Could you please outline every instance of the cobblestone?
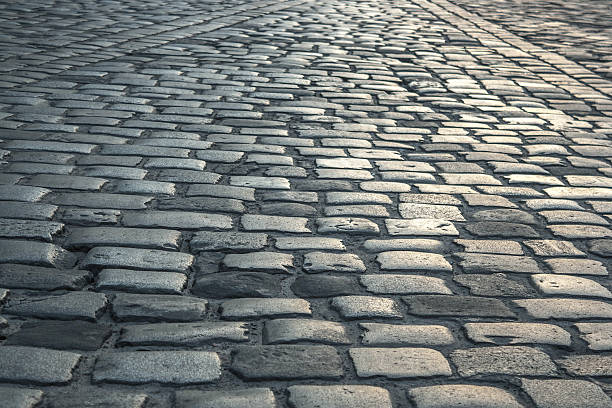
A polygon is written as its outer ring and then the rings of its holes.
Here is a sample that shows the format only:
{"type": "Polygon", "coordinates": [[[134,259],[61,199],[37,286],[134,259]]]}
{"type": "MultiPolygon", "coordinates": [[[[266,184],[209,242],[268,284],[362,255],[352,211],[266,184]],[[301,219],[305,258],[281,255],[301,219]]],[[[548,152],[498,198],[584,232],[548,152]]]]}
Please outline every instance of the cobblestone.
{"type": "Polygon", "coordinates": [[[104,406],[133,408],[208,407],[298,408],[331,407],[609,407],[611,297],[608,279],[612,246],[612,164],[610,16],[606,1],[430,0],[259,0],[122,2],[43,0],[0,8],[0,277],[0,400],[12,406],[71,407],[104,406]]]}

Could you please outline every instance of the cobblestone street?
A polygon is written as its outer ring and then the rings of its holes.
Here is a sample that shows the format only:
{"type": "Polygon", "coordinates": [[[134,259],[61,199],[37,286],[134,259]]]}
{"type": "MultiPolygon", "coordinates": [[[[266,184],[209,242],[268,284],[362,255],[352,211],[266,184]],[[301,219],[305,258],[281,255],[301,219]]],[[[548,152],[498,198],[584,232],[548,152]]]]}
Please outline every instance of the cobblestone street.
{"type": "Polygon", "coordinates": [[[144,0],[27,0],[0,4],[0,408],[612,408],[612,288],[609,278],[612,237],[612,6],[605,0],[144,0]]]}

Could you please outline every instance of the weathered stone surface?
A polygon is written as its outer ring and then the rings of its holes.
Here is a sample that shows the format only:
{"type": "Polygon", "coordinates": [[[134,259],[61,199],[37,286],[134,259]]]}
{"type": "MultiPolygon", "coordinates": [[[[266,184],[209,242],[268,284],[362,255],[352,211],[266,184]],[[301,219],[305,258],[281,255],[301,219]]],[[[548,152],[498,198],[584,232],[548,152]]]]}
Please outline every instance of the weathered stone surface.
{"type": "Polygon", "coordinates": [[[274,276],[265,273],[251,272],[227,272],[207,275],[203,275],[197,278],[191,290],[195,295],[207,298],[241,298],[274,297],[280,294],[281,290],[281,284],[279,279],[274,276]]]}
{"type": "Polygon", "coordinates": [[[195,323],[169,323],[149,324],[131,325],[123,327],[119,338],[117,344],[121,346],[184,346],[195,347],[221,341],[241,342],[248,341],[248,329],[244,323],[236,322],[199,322],[195,323]]]}
{"type": "Polygon", "coordinates": [[[570,375],[575,376],[604,377],[608,377],[612,376],[612,356],[608,355],[594,355],[576,355],[567,357],[556,361],[559,366],[566,370],[570,375]]]}
{"type": "Polygon", "coordinates": [[[106,296],[100,293],[86,292],[71,292],[61,295],[56,295],[24,298],[18,301],[13,299],[10,305],[4,308],[5,313],[21,316],[25,316],[50,319],[67,320],[82,320],[95,321],[104,311],[107,305],[107,300],[106,296]]]}
{"type": "Polygon", "coordinates": [[[307,233],[312,232],[306,226],[308,219],[301,217],[286,217],[267,215],[262,215],[246,214],[241,217],[241,224],[244,229],[248,231],[271,231],[297,233],[307,233]]]}
{"type": "Polygon", "coordinates": [[[331,307],[339,312],[342,317],[348,319],[377,318],[402,318],[403,315],[398,305],[393,299],[370,296],[340,296],[332,299],[331,307]]]}
{"type": "Polygon", "coordinates": [[[191,249],[195,252],[208,251],[218,251],[227,250],[245,252],[263,249],[266,245],[268,236],[262,233],[225,232],[210,232],[199,232],[194,235],[190,242],[191,249]]]}
{"type": "Polygon", "coordinates": [[[79,350],[94,351],[98,349],[111,334],[111,329],[108,325],[77,321],[64,322],[62,321],[41,321],[24,323],[18,332],[10,336],[4,345],[15,345],[37,347],[64,350],[79,350]]]}
{"type": "Polygon", "coordinates": [[[464,325],[468,338],[473,341],[479,343],[491,343],[503,345],[512,344],[550,344],[562,346],[571,346],[571,338],[569,333],[557,326],[549,324],[529,323],[515,323],[507,322],[505,323],[467,323],[464,325]]]}
{"type": "Polygon", "coordinates": [[[540,236],[533,228],[528,225],[508,222],[494,221],[483,221],[466,224],[466,229],[471,233],[477,236],[492,237],[519,238],[535,238],[540,236]]]}
{"type": "Polygon", "coordinates": [[[223,267],[227,269],[264,271],[270,273],[291,273],[288,268],[293,267],[293,255],[284,253],[272,252],[250,252],[252,253],[238,254],[229,254],[224,257],[222,263],[223,267]]]}
{"type": "Polygon", "coordinates": [[[184,288],[187,282],[187,278],[183,273],[152,271],[141,271],[122,269],[104,269],[98,275],[96,285],[96,290],[114,290],[127,292],[146,293],[180,294],[184,288]]]}
{"type": "Polygon", "coordinates": [[[369,220],[361,218],[343,217],[329,217],[327,218],[317,218],[316,220],[318,233],[339,233],[365,235],[378,235],[380,232],[379,228],[377,224],[369,220]]]}
{"type": "Polygon", "coordinates": [[[148,211],[141,213],[133,213],[125,214],[122,219],[122,224],[129,227],[170,228],[174,228],[183,230],[188,229],[195,229],[226,230],[232,228],[232,218],[226,215],[216,214],[209,214],[197,212],[177,211],[148,211]]]}
{"type": "Polygon", "coordinates": [[[246,389],[236,389],[228,391],[211,391],[189,390],[180,390],[175,393],[176,405],[177,408],[276,408],[276,401],[273,392],[268,388],[255,388],[251,387],[246,389]]]}
{"type": "Polygon", "coordinates": [[[391,251],[379,253],[376,259],[382,270],[395,270],[418,271],[443,271],[448,272],[452,271],[452,267],[442,255],[424,252],[404,251],[391,251]]]}
{"type": "Polygon", "coordinates": [[[49,385],[56,384],[58,385],[67,384],[71,381],[73,372],[81,358],[81,354],[65,351],[60,351],[41,348],[16,346],[2,346],[0,349],[0,381],[18,383],[29,383],[49,385]]]}
{"type": "Polygon", "coordinates": [[[64,224],[55,222],[30,220],[4,219],[0,218],[0,237],[6,238],[34,239],[51,242],[55,236],[64,230],[64,224]]]}
{"type": "Polygon", "coordinates": [[[237,348],[232,356],[231,370],[242,378],[249,380],[281,380],[304,379],[340,379],[343,375],[342,362],[335,348],[331,346],[319,345],[313,346],[291,345],[275,345],[273,346],[242,346],[237,348]]]}
{"type": "Polygon", "coordinates": [[[72,230],[68,236],[64,245],[68,248],[83,248],[120,246],[172,250],[176,250],[179,248],[181,235],[179,231],[159,229],[129,228],[101,227],[94,227],[90,228],[81,228],[72,230]]]}
{"type": "Polygon", "coordinates": [[[388,219],[385,221],[387,229],[390,235],[394,236],[399,235],[432,236],[457,236],[459,234],[452,222],[448,221],[431,219],[410,219],[406,220],[388,219]]]}
{"type": "Polygon", "coordinates": [[[179,322],[196,321],[203,319],[207,310],[208,302],[202,299],[184,296],[174,295],[132,294],[128,294],[120,293],[115,296],[112,306],[112,311],[115,318],[122,321],[175,321],[179,322]]]}
{"type": "Polygon", "coordinates": [[[81,270],[60,269],[14,264],[0,264],[0,287],[9,288],[39,290],[56,290],[60,289],[73,290],[82,288],[89,280],[89,272],[81,270]]]}
{"type": "Polygon", "coordinates": [[[179,272],[185,272],[192,264],[194,259],[192,255],[180,253],[149,249],[110,247],[95,247],[89,251],[86,257],[82,262],[82,266],[86,268],[127,268],[179,272]]]}
{"type": "Polygon", "coordinates": [[[84,388],[77,392],[67,392],[59,394],[55,394],[47,398],[50,408],[70,408],[97,407],[104,408],[108,407],[123,408],[143,408],[149,399],[147,394],[141,394],[120,392],[112,390],[99,388],[84,388]]]}
{"type": "Polygon", "coordinates": [[[468,385],[458,384],[449,384],[447,385],[439,385],[411,388],[408,392],[408,394],[415,404],[417,408],[461,408],[465,407],[478,408],[522,408],[523,406],[508,392],[499,388],[487,386],[468,385]]]}
{"type": "Polygon", "coordinates": [[[514,313],[498,299],[491,298],[451,295],[415,295],[402,298],[409,306],[411,314],[423,316],[455,316],[478,317],[515,317],[514,313]]]}
{"type": "Polygon", "coordinates": [[[498,273],[492,274],[468,274],[456,275],[452,280],[460,285],[468,287],[471,295],[479,296],[502,297],[535,297],[536,291],[530,287],[510,278],[506,275],[498,273]]]}
{"type": "Polygon", "coordinates": [[[434,325],[396,325],[377,323],[360,323],[360,327],[364,329],[364,333],[362,337],[362,344],[370,346],[400,346],[413,345],[436,346],[444,346],[453,344],[455,340],[451,332],[447,327],[434,325]]]}
{"type": "Polygon", "coordinates": [[[401,275],[379,274],[373,274],[371,275],[364,275],[360,276],[360,282],[369,292],[381,294],[451,294],[452,293],[443,280],[438,278],[416,275],[401,275]]]}
{"type": "Polygon", "coordinates": [[[504,273],[508,272],[517,273],[537,273],[542,272],[534,259],[526,256],[501,255],[493,254],[465,253],[456,253],[453,255],[463,260],[459,264],[466,273],[504,273]]]}
{"type": "Polygon", "coordinates": [[[594,408],[608,408],[612,407],[612,400],[603,391],[600,387],[593,383],[587,381],[575,380],[560,380],[522,379],[521,381],[523,390],[532,398],[538,408],[571,408],[575,407],[594,408]]]}
{"type": "Polygon", "coordinates": [[[297,385],[288,387],[289,397],[288,401],[291,407],[296,408],[315,408],[319,407],[340,408],[392,408],[392,403],[389,392],[383,388],[370,386],[358,385],[332,385],[326,386],[297,385]]]}
{"type": "Polygon", "coordinates": [[[607,289],[598,283],[590,279],[566,275],[546,274],[536,274],[531,276],[531,280],[539,291],[546,295],[563,295],[586,296],[593,297],[612,298],[612,293],[607,289]]]}
{"type": "Polygon", "coordinates": [[[220,360],[216,353],[201,351],[137,351],[133,352],[108,352],[100,355],[96,361],[93,373],[93,382],[102,382],[128,384],[143,384],[155,382],[165,384],[185,385],[192,384],[199,384],[213,382],[221,377],[220,360]]]}
{"type": "Polygon", "coordinates": [[[346,330],[342,324],[338,323],[319,320],[299,319],[274,319],[266,322],[264,327],[263,336],[263,340],[264,344],[274,344],[308,342],[327,344],[351,344],[351,340],[347,336],[346,330]]]}
{"type": "Polygon", "coordinates": [[[584,339],[589,345],[589,349],[594,350],[612,350],[612,323],[585,323],[576,323],[575,326],[579,331],[581,335],[580,337],[584,339]]]}
{"type": "Polygon", "coordinates": [[[60,268],[71,268],[77,261],[77,257],[73,254],[56,245],[32,241],[14,240],[6,240],[0,239],[0,262],[5,263],[10,263],[36,265],[60,268]]]}
{"type": "Polygon", "coordinates": [[[275,298],[257,299],[259,298],[243,298],[239,299],[235,299],[223,302],[220,307],[222,319],[255,319],[263,317],[278,317],[309,316],[312,314],[309,301],[301,299],[275,298]]]}
{"type": "Polygon", "coordinates": [[[362,291],[355,278],[346,276],[313,275],[315,276],[299,276],[291,286],[291,290],[298,296],[303,297],[315,297],[315,298],[357,294],[362,291]]]}
{"type": "Polygon", "coordinates": [[[612,305],[603,301],[563,298],[549,298],[545,299],[521,299],[513,301],[516,305],[525,309],[529,315],[537,319],[548,319],[577,320],[587,318],[612,318],[612,305]]]}
{"type": "Polygon", "coordinates": [[[470,377],[478,375],[498,375],[502,374],[511,375],[544,376],[557,376],[557,370],[555,365],[547,354],[543,352],[533,348],[522,346],[499,346],[497,347],[475,348],[456,350],[450,354],[451,361],[456,365],[459,375],[463,377],[470,377]]]}
{"type": "Polygon", "coordinates": [[[599,275],[604,276],[608,275],[607,268],[600,261],[589,259],[558,258],[557,258],[552,259],[546,259],[544,262],[550,267],[551,271],[557,274],[592,275],[599,275]]]}
{"type": "Polygon", "coordinates": [[[303,269],[309,273],[332,272],[365,272],[366,268],[362,260],[356,254],[342,254],[322,252],[311,252],[304,255],[303,269]]]}
{"type": "Polygon", "coordinates": [[[19,388],[3,386],[0,389],[0,399],[7,407],[22,408],[32,408],[40,403],[43,397],[43,391],[36,389],[19,388]]]}
{"type": "Polygon", "coordinates": [[[452,373],[448,363],[441,353],[432,349],[424,348],[408,348],[351,348],[349,352],[357,373],[358,377],[365,378],[378,376],[382,376],[388,378],[408,378],[417,377],[450,376],[452,373]]]}

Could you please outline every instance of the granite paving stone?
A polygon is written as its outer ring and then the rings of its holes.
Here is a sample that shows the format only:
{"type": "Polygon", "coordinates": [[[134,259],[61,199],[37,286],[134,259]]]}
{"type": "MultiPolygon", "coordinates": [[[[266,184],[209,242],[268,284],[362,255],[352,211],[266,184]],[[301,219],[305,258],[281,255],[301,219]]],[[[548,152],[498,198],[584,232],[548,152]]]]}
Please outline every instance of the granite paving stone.
{"type": "Polygon", "coordinates": [[[92,380],[97,383],[142,384],[154,382],[181,385],[210,383],[220,378],[221,374],[220,360],[216,353],[203,351],[136,351],[132,352],[108,352],[101,355],[96,359],[92,380]]]}
{"type": "Polygon", "coordinates": [[[612,294],[608,279],[612,249],[612,19],[607,0],[307,0],[262,0],[110,2],[98,0],[41,0],[0,7],[0,295],[0,405],[32,407],[218,408],[475,407],[609,407],[612,294]]]}

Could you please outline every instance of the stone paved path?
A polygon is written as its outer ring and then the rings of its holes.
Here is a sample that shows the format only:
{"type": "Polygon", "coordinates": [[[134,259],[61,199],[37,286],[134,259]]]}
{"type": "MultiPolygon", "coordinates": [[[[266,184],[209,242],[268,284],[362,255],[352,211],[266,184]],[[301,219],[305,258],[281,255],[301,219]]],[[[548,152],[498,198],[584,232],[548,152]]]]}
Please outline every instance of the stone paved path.
{"type": "MultiPolygon", "coordinates": [[[[567,26],[543,42],[537,25],[526,30],[501,8],[489,15],[499,2],[448,0],[79,1],[5,1],[1,6],[0,129],[0,407],[354,408],[445,407],[528,408],[612,408],[612,296],[608,277],[612,247],[612,84],[609,80],[609,36],[583,42],[599,56],[594,65],[549,44],[576,44],[586,31],[573,21],[580,2],[564,2],[559,14],[567,17],[567,26]]],[[[584,19],[611,22],[596,0],[578,14],[584,19]]],[[[554,4],[540,0],[533,9],[554,4]]]]}

